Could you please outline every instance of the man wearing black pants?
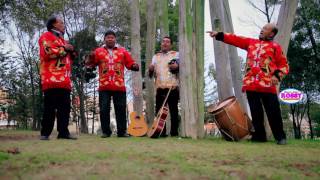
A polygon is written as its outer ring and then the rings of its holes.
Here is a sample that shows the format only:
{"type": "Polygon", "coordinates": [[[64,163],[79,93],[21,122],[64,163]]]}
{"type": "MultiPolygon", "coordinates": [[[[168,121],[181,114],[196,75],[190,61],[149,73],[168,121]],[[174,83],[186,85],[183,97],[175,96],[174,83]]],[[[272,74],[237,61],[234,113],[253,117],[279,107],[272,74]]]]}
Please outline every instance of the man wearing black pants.
{"type": "Polygon", "coordinates": [[[267,141],[266,136],[265,128],[264,125],[264,121],[262,121],[264,118],[263,107],[265,108],[266,112],[272,132],[276,140],[277,139],[286,139],[286,136],[283,130],[283,124],[281,116],[280,106],[277,95],[276,94],[266,93],[262,93],[250,91],[246,91],[248,101],[250,108],[253,121],[253,125],[255,129],[252,140],[255,141],[259,141],[263,142],[267,141]]]}
{"type": "MultiPolygon", "coordinates": [[[[168,105],[171,119],[171,125],[170,136],[178,136],[179,121],[178,112],[179,88],[178,69],[179,71],[179,53],[171,50],[172,44],[170,37],[163,37],[161,44],[161,51],[153,56],[151,65],[149,67],[149,77],[152,77],[155,73],[156,97],[156,115],[162,106],[165,99],[170,88],[172,88],[167,100],[168,105]]],[[[165,126],[161,135],[162,137],[166,137],[166,126],[165,126]]]]}
{"type": "Polygon", "coordinates": [[[117,132],[118,136],[125,136],[127,127],[126,128],[127,123],[126,116],[126,92],[116,91],[101,91],[100,90],[99,95],[100,115],[102,132],[104,133],[103,137],[105,136],[109,136],[112,134],[109,124],[110,126],[110,108],[111,98],[113,98],[114,108],[115,108],[115,112],[117,123],[117,132]]]}
{"type": "Polygon", "coordinates": [[[51,133],[53,129],[54,126],[55,116],[57,117],[57,130],[59,133],[58,138],[69,137],[70,134],[68,129],[70,109],[70,91],[69,91],[65,89],[50,89],[44,92],[44,109],[43,120],[41,123],[42,126],[41,133],[43,136],[48,137],[51,133]]]}
{"type": "Polygon", "coordinates": [[[273,40],[276,35],[278,30],[274,24],[270,23],[264,26],[261,31],[258,39],[244,37],[233,34],[213,31],[209,31],[211,37],[215,37],[219,41],[244,49],[248,52],[244,78],[243,79],[243,85],[242,90],[246,92],[252,117],[252,121],[255,131],[252,135],[252,141],[264,142],[267,140],[264,125],[264,115],[262,106],[264,106],[269,122],[272,131],[277,144],[282,145],[286,144],[286,136],[284,132],[279,102],[277,95],[277,87],[276,87],[283,78],[289,72],[289,68],[286,57],[283,54],[281,46],[275,42],[273,40]]]}
{"type": "Polygon", "coordinates": [[[71,75],[71,71],[73,50],[73,46],[69,44],[64,40],[63,36],[65,29],[63,21],[59,18],[55,17],[50,17],[47,23],[47,29],[48,31],[42,34],[39,39],[40,61],[40,73],[42,89],[44,93],[44,112],[42,122],[41,135],[40,140],[48,140],[54,126],[55,117],[57,117],[57,121],[58,139],[77,139],[71,136],[68,129],[70,108],[71,75]]]}
{"type": "Polygon", "coordinates": [[[86,60],[86,65],[91,68],[97,66],[99,67],[99,95],[100,117],[102,132],[102,138],[106,138],[111,136],[112,132],[110,126],[110,103],[112,98],[113,100],[115,111],[117,126],[117,137],[130,137],[126,132],[127,128],[126,113],[126,92],[124,74],[124,68],[134,71],[139,71],[139,66],[132,58],[129,52],[124,48],[116,45],[116,33],[110,30],[105,33],[104,40],[104,45],[94,50],[87,61],[86,60]]]}

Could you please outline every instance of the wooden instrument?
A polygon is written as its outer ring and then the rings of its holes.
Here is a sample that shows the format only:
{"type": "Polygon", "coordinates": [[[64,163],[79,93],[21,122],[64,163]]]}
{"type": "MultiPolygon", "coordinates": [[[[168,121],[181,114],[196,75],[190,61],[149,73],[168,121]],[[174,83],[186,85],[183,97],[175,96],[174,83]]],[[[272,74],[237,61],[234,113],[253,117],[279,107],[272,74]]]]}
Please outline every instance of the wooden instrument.
{"type": "Polygon", "coordinates": [[[143,114],[139,115],[135,112],[134,111],[130,113],[130,123],[128,127],[128,133],[133,136],[138,137],[144,136],[147,133],[148,129],[147,123],[146,123],[143,114]]]}
{"type": "Polygon", "coordinates": [[[152,126],[151,127],[148,131],[147,136],[151,138],[158,138],[161,134],[165,126],[165,123],[168,116],[169,110],[167,103],[167,100],[171,91],[172,87],[171,87],[168,92],[162,106],[159,111],[153,122],[152,126]]]}
{"type": "MultiPolygon", "coordinates": [[[[141,108],[135,108],[135,111],[131,112],[130,115],[130,123],[128,127],[128,133],[133,136],[138,137],[144,136],[147,132],[148,130],[148,126],[145,120],[143,113],[143,109],[141,108]]],[[[142,95],[141,90],[138,89],[140,88],[135,88],[134,86],[133,91],[134,98],[139,96],[142,95]]]]}
{"type": "Polygon", "coordinates": [[[232,96],[220,102],[215,106],[208,108],[208,111],[214,115],[215,121],[221,133],[226,140],[231,141],[238,141],[244,139],[249,138],[253,130],[252,126],[251,121],[247,115],[242,109],[239,102],[237,101],[236,97],[232,96]]]}

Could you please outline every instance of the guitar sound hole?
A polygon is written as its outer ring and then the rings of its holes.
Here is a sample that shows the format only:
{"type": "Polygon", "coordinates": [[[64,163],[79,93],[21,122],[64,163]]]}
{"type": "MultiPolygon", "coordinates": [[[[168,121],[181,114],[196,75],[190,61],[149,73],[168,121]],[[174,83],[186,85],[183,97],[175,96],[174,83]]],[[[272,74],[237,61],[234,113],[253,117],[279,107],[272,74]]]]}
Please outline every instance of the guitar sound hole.
{"type": "Polygon", "coordinates": [[[140,119],[140,115],[139,117],[138,115],[134,118],[139,119],[140,119]]]}

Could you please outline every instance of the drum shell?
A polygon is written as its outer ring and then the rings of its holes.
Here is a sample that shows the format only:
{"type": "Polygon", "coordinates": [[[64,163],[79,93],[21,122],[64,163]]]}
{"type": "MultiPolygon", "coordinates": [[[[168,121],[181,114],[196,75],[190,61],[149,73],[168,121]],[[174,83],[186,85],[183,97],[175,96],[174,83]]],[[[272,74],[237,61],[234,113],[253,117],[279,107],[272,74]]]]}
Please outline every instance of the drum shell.
{"type": "Polygon", "coordinates": [[[214,116],[216,122],[222,134],[226,140],[233,140],[237,141],[242,139],[249,135],[250,135],[250,131],[252,127],[251,122],[247,115],[245,114],[236,98],[234,97],[230,97],[219,103],[216,107],[220,107],[218,106],[222,104],[220,103],[226,103],[226,104],[219,108],[214,109],[212,112],[214,116]]]}

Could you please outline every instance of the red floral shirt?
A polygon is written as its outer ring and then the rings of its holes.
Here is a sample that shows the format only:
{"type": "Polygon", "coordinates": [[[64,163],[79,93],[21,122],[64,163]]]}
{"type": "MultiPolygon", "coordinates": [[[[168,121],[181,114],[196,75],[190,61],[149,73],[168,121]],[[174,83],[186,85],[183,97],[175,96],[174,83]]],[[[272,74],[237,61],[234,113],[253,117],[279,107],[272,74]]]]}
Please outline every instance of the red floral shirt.
{"type": "Polygon", "coordinates": [[[63,38],[58,36],[51,32],[44,32],[40,37],[39,42],[38,40],[39,45],[40,55],[40,71],[42,90],[44,91],[48,89],[55,88],[61,88],[71,90],[71,79],[70,81],[71,74],[71,70],[72,60],[69,53],[66,52],[63,46],[67,43],[63,38]]]}
{"type": "Polygon", "coordinates": [[[121,47],[115,47],[112,49],[108,49],[104,47],[98,47],[94,52],[94,60],[89,63],[89,66],[94,66],[98,65],[99,67],[99,91],[107,90],[116,91],[126,91],[125,85],[124,72],[124,67],[128,68],[126,69],[131,69],[132,66],[135,62],[132,58],[128,51],[125,48],[121,47]]]}
{"type": "Polygon", "coordinates": [[[289,68],[286,57],[283,53],[280,45],[272,41],[266,41],[238,36],[232,34],[224,33],[223,36],[222,41],[228,44],[234,45],[247,51],[247,59],[246,64],[245,75],[243,79],[243,84],[242,91],[251,91],[273,93],[277,94],[276,86],[271,83],[271,77],[276,75],[281,81],[283,77],[288,74],[289,68]]]}

